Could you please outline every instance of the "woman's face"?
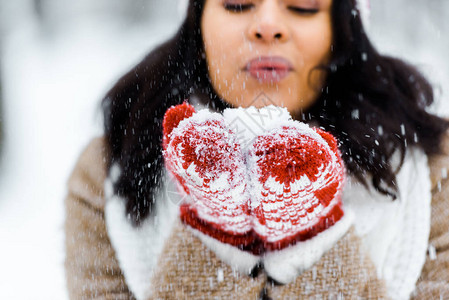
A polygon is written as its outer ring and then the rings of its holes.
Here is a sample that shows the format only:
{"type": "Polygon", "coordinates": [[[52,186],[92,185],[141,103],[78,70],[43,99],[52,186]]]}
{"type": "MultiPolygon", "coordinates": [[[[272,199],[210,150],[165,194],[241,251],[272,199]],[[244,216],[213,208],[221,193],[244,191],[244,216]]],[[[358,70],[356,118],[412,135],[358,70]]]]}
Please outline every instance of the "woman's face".
{"type": "Polygon", "coordinates": [[[310,106],[319,96],[325,77],[325,72],[314,68],[328,62],[330,58],[332,38],[331,17],[331,8],[332,0],[206,0],[202,18],[201,26],[209,73],[212,83],[219,96],[234,106],[247,107],[253,105],[257,107],[272,104],[286,107],[290,112],[297,112],[310,106]],[[259,97],[263,92],[266,97],[259,97]]]}

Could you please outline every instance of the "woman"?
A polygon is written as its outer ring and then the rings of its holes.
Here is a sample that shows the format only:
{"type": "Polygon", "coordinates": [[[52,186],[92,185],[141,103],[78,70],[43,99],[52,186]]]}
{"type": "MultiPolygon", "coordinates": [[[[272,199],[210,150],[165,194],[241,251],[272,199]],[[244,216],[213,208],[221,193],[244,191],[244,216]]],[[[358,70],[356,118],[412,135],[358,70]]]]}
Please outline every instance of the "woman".
{"type": "MultiPolygon", "coordinates": [[[[105,120],[105,137],[92,142],[81,157],[69,182],[66,229],[68,288],[73,299],[94,297],[120,299],[137,298],[229,298],[238,296],[245,299],[261,297],[282,298],[356,297],[373,298],[418,298],[445,297],[449,292],[449,274],[446,270],[449,222],[444,216],[448,202],[444,197],[449,160],[444,156],[443,139],[449,123],[425,111],[433,100],[432,87],[416,69],[399,60],[381,55],[373,47],[364,30],[356,0],[277,1],[191,0],[189,4],[187,17],[175,36],[152,52],[116,84],[103,101],[105,120]],[[221,258],[218,250],[192,234],[176,221],[179,209],[164,192],[171,183],[164,174],[162,148],[164,114],[172,106],[185,100],[220,112],[229,107],[263,106],[267,103],[285,107],[294,119],[318,126],[331,133],[338,139],[340,152],[348,173],[348,183],[343,193],[344,205],[355,212],[354,225],[328,249],[311,249],[323,253],[307,268],[293,271],[291,278],[285,283],[261,264],[246,272],[238,272],[221,258]]],[[[225,247],[234,255],[245,258],[245,251],[225,247]]]]}

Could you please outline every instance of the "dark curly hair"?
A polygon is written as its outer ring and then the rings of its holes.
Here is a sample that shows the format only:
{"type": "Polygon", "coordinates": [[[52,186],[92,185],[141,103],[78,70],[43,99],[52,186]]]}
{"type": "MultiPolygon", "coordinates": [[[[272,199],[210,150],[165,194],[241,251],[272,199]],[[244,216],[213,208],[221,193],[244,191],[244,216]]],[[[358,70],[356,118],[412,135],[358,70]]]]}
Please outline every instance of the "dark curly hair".
{"type": "MultiPolygon", "coordinates": [[[[379,54],[368,39],[356,8],[355,0],[339,0],[332,3],[333,42],[332,47],[332,59],[328,65],[318,67],[327,69],[328,75],[320,96],[312,107],[294,116],[298,120],[307,121],[314,120],[324,129],[335,135],[340,140],[340,149],[349,172],[367,186],[367,174],[371,175],[373,186],[380,192],[394,197],[397,191],[395,179],[396,169],[390,164],[393,153],[398,150],[403,158],[409,146],[418,146],[428,154],[438,152],[443,134],[449,126],[448,122],[427,112],[426,108],[434,101],[433,88],[417,69],[401,60],[379,54]]],[[[170,106],[178,104],[191,97],[195,97],[204,104],[220,112],[229,105],[217,95],[211,84],[206,63],[200,24],[205,0],[190,0],[187,15],[182,25],[173,37],[156,48],[117,82],[103,100],[105,134],[110,154],[109,168],[116,162],[123,170],[114,185],[114,192],[126,200],[126,211],[134,225],[138,225],[151,214],[157,191],[160,187],[163,172],[162,141],[162,121],[164,113],[170,106]]]]}

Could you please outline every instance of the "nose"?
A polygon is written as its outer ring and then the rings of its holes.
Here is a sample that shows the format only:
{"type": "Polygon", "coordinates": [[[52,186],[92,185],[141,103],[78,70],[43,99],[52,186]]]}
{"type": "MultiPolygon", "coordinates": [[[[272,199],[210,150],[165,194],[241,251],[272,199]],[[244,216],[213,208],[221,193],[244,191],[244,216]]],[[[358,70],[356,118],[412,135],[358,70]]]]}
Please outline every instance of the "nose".
{"type": "Polygon", "coordinates": [[[282,15],[281,9],[279,7],[278,1],[262,1],[255,14],[248,31],[249,39],[253,41],[272,43],[277,41],[282,42],[288,40],[289,36],[288,28],[282,15]]]}

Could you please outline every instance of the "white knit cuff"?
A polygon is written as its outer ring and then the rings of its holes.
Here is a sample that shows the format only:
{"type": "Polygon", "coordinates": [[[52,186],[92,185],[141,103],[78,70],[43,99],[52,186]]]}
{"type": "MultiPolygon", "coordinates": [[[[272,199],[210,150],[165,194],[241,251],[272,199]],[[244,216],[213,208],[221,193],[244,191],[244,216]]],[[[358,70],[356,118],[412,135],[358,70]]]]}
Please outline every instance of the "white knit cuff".
{"type": "Polygon", "coordinates": [[[284,249],[266,253],[263,258],[264,269],[271,278],[280,283],[285,284],[293,281],[296,277],[316,263],[322,256],[326,252],[331,249],[334,244],[344,236],[349,229],[353,222],[354,216],[351,211],[345,210],[345,214],[336,224],[307,241],[299,242],[294,245],[284,249]]]}

